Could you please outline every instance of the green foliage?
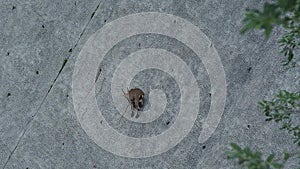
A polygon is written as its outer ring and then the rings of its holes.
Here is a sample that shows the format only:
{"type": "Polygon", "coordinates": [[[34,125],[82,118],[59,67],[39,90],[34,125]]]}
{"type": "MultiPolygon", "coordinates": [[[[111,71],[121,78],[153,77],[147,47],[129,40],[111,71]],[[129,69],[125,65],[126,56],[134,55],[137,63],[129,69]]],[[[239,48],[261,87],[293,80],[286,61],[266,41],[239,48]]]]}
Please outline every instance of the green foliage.
{"type": "MultiPolygon", "coordinates": [[[[300,126],[292,124],[291,115],[295,113],[299,113],[300,109],[300,93],[291,93],[282,89],[271,101],[264,100],[260,102],[259,101],[259,105],[266,117],[266,121],[274,121],[282,125],[281,129],[285,129],[294,136],[294,143],[300,146],[300,126]]],[[[232,149],[231,151],[227,153],[229,159],[236,159],[241,167],[246,167],[249,169],[260,169],[279,168],[283,168],[285,162],[290,156],[289,152],[284,152],[282,159],[274,160],[275,155],[273,154],[270,155],[264,160],[261,152],[254,152],[248,147],[243,149],[236,144],[232,143],[231,145],[232,149]]]]}
{"type": "Polygon", "coordinates": [[[264,30],[267,39],[270,35],[274,26],[279,25],[288,32],[280,38],[279,43],[282,48],[281,54],[282,53],[288,58],[284,61],[284,65],[289,64],[292,60],[294,56],[294,50],[300,46],[300,0],[278,0],[271,3],[265,3],[262,11],[257,10],[255,9],[247,10],[245,17],[243,21],[245,24],[244,28],[241,31],[242,34],[249,30],[254,29],[264,30]]]}
{"type": "MultiPolygon", "coordinates": [[[[295,55],[295,51],[299,49],[300,43],[300,0],[274,0],[270,3],[266,2],[262,10],[250,9],[252,10],[247,9],[244,20],[245,25],[241,32],[244,33],[252,29],[264,30],[266,38],[269,38],[272,31],[275,26],[281,26],[286,33],[279,39],[278,43],[282,49],[281,52],[286,58],[283,65],[288,65],[293,59],[295,55]]],[[[270,101],[264,100],[260,101],[259,105],[266,117],[266,121],[273,121],[281,125],[280,129],[284,129],[293,135],[294,143],[300,146],[300,125],[294,123],[292,115],[295,114],[300,113],[300,93],[292,93],[282,90],[270,101]]],[[[228,158],[236,160],[241,167],[245,167],[249,169],[260,169],[279,168],[283,168],[285,163],[291,155],[287,152],[284,152],[282,159],[274,159],[275,155],[273,154],[264,157],[261,152],[254,152],[249,147],[243,148],[232,142],[231,147],[231,151],[227,152],[228,158]]],[[[298,157],[300,162],[300,154],[299,152],[298,157]]]]}
{"type": "Polygon", "coordinates": [[[231,143],[231,146],[232,150],[228,152],[227,153],[228,159],[231,159],[236,160],[241,167],[246,167],[250,169],[268,169],[272,168],[276,169],[280,169],[284,167],[283,163],[289,158],[289,154],[287,153],[284,154],[284,158],[280,160],[283,162],[281,163],[277,161],[279,161],[278,159],[274,159],[275,155],[273,154],[270,155],[266,158],[263,157],[261,152],[255,151],[257,152],[252,151],[249,147],[243,148],[242,148],[238,145],[234,143],[231,143]]]}
{"type": "Polygon", "coordinates": [[[292,122],[291,118],[291,114],[295,113],[299,113],[300,109],[300,93],[291,93],[284,90],[281,90],[277,95],[277,96],[270,101],[264,100],[260,102],[259,103],[260,108],[262,109],[266,116],[266,121],[276,121],[274,122],[279,123],[282,125],[281,129],[285,129],[294,136],[294,143],[300,146],[300,125],[294,125],[292,122]]]}
{"type": "Polygon", "coordinates": [[[290,32],[285,34],[278,42],[279,42],[281,49],[282,47],[281,53],[283,53],[287,58],[284,62],[283,60],[284,65],[288,65],[292,60],[295,54],[294,52],[295,48],[300,46],[300,30],[296,30],[298,31],[290,31],[290,32]]]}

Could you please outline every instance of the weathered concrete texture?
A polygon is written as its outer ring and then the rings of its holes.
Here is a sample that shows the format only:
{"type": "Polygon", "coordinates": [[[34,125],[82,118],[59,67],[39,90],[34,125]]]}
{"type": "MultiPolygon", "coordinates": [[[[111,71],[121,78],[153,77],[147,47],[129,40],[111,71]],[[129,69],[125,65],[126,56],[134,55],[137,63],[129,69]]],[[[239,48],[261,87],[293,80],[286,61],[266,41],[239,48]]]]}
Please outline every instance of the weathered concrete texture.
{"type": "MultiPolygon", "coordinates": [[[[0,21],[1,27],[1,39],[0,43],[1,49],[1,77],[0,104],[1,120],[0,129],[1,146],[13,152],[24,132],[29,126],[32,120],[38,112],[59,71],[63,64],[65,59],[69,58],[72,53],[68,51],[73,48],[90,19],[91,13],[95,9],[99,2],[93,1],[88,2],[64,1],[47,1],[43,2],[39,1],[33,1],[19,2],[10,1],[4,2],[2,1],[0,6],[1,17],[0,21]]],[[[5,162],[8,158],[10,153],[7,153],[1,160],[1,164],[5,162]]]]}
{"type": "MultiPolygon", "coordinates": [[[[14,168],[197,168],[236,168],[231,161],[226,160],[224,153],[228,148],[229,143],[234,142],[249,146],[267,153],[282,153],[284,149],[295,151],[296,147],[292,143],[291,136],[285,132],[279,130],[277,125],[264,122],[264,115],[257,109],[257,102],[275,93],[281,88],[293,91],[299,90],[299,67],[287,70],[283,69],[277,56],[279,51],[276,42],[281,31],[275,30],[270,40],[264,40],[261,32],[250,32],[243,36],[239,34],[242,24],[244,9],[261,6],[263,2],[231,0],[227,1],[212,0],[162,1],[148,1],[138,2],[134,0],[110,1],[82,1],[69,0],[65,1],[0,1],[1,26],[0,34],[0,166],[5,169],[14,168]],[[183,57],[197,78],[199,85],[204,94],[201,98],[201,109],[196,123],[192,130],[182,142],[167,152],[157,156],[143,159],[133,159],[116,156],[102,149],[89,138],[81,127],[77,119],[72,102],[72,75],[75,61],[82,47],[89,37],[106,23],[128,14],[151,11],[169,13],[184,18],[199,27],[212,41],[220,56],[226,73],[227,89],[227,97],[225,110],[220,124],[216,131],[206,143],[200,145],[197,140],[201,131],[201,120],[207,115],[210,104],[209,97],[210,86],[207,73],[202,64],[187,47],[172,38],[156,35],[140,35],[126,39],[117,45],[109,52],[100,66],[102,70],[96,87],[98,105],[103,105],[103,109],[108,110],[105,116],[112,126],[122,133],[136,137],[141,137],[159,134],[168,128],[167,121],[171,126],[176,114],[169,113],[164,115],[151,124],[142,125],[133,123],[124,119],[119,123],[114,120],[114,112],[109,97],[110,84],[111,76],[118,62],[132,52],[140,49],[152,47],[160,47],[183,57]]],[[[156,70],[142,72],[133,80],[132,85],[164,87],[167,92],[170,103],[166,110],[172,112],[177,110],[178,94],[174,94],[178,89],[170,77],[162,72],[156,70]]],[[[291,161],[290,166],[297,162],[291,161]]]]}

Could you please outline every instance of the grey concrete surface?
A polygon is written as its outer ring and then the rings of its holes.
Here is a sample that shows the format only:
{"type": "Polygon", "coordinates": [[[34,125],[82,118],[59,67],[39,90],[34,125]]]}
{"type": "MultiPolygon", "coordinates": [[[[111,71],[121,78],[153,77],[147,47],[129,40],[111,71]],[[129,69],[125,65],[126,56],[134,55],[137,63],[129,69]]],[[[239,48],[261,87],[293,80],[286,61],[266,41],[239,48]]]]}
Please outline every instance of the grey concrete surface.
{"type": "MultiPolygon", "coordinates": [[[[280,30],[276,29],[269,40],[265,40],[261,32],[250,32],[243,36],[239,34],[242,24],[244,9],[262,6],[262,1],[215,0],[159,1],[141,1],[127,0],[105,1],[77,1],[73,0],[35,1],[1,0],[0,5],[0,120],[0,166],[5,169],[24,168],[161,168],[237,168],[232,161],[228,161],[224,154],[232,141],[268,153],[282,153],[284,149],[296,151],[289,134],[279,130],[277,125],[264,122],[264,116],[257,107],[258,100],[270,97],[280,89],[295,91],[300,89],[299,65],[287,70],[281,66],[276,42],[280,34],[280,30]],[[111,76],[121,59],[140,49],[153,48],[161,48],[181,56],[190,68],[197,80],[201,93],[198,117],[192,129],[180,143],[168,151],[159,155],[147,158],[128,158],[115,155],[98,146],[83,130],[77,118],[72,99],[72,78],[74,66],[79,53],[89,37],[107,23],[124,16],[140,12],[164,12],[184,18],[201,29],[211,41],[218,52],[225,71],[227,86],[227,94],[225,110],[217,129],[205,143],[199,144],[198,139],[201,132],[203,119],[207,114],[210,107],[210,87],[209,78],[203,64],[189,48],[177,40],[162,35],[148,34],[134,36],[122,41],[112,48],[100,65],[102,71],[96,84],[96,96],[97,102],[109,124],[121,133],[134,137],[146,137],[159,134],[172,126],[179,108],[179,94],[177,85],[172,77],[158,70],[149,70],[139,73],[132,82],[131,86],[142,86],[148,94],[151,87],[161,89],[166,92],[167,103],[165,112],[154,122],[146,124],[133,123],[121,117],[121,122],[111,101],[110,90],[111,76]]],[[[298,162],[292,159],[286,168],[291,168],[298,162]]],[[[149,108],[150,103],[146,101],[145,110],[149,108]]]]}

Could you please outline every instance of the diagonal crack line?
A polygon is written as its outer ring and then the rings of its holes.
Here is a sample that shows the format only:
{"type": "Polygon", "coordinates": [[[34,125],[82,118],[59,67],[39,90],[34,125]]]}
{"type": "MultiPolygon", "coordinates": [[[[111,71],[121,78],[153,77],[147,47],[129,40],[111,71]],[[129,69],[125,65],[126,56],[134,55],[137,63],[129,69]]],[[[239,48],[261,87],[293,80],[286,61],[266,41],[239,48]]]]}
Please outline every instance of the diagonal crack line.
{"type": "Polygon", "coordinates": [[[79,36],[79,37],[76,42],[74,46],[72,46],[74,47],[70,49],[72,50],[76,47],[77,47],[78,44],[81,39],[81,38],[86,31],[87,27],[90,23],[92,19],[93,19],[99,8],[101,4],[101,1],[100,1],[91,15],[89,20],[85,26],[84,27],[82,31],[79,36]]]}
{"type": "Polygon", "coordinates": [[[50,87],[47,92],[46,96],[49,94],[53,86],[57,80],[62,71],[66,64],[68,60],[68,59],[69,58],[65,59],[57,75],[50,86],[50,87]]]}
{"type": "Polygon", "coordinates": [[[52,86],[51,84],[50,88],[47,93],[44,97],[42,101],[34,115],[32,116],[33,118],[27,122],[25,127],[21,134],[21,135],[18,140],[16,145],[12,151],[11,150],[10,154],[3,167],[3,169],[5,168],[12,156],[20,143],[20,142],[28,129],[29,129],[31,124],[33,124],[30,122],[32,122],[39,111],[42,105],[46,99],[52,87],[52,86]]]}
{"type": "MultiPolygon", "coordinates": [[[[58,73],[50,86],[50,87],[47,92],[37,110],[32,117],[26,124],[26,126],[21,134],[21,135],[18,140],[16,145],[12,151],[11,151],[9,156],[5,163],[4,164],[3,169],[5,169],[5,168],[7,165],[12,156],[19,145],[22,139],[30,127],[31,127],[32,123],[31,123],[35,118],[39,111],[49,94],[57,80],[65,66],[68,61],[69,57],[70,59],[71,53],[64,61],[58,73]]],[[[91,21],[95,15],[101,4],[101,1],[100,1],[91,15],[89,20],[85,26],[84,27],[77,40],[75,44],[69,51],[70,52],[72,52],[73,49],[75,49],[81,39],[81,38],[86,31],[87,28],[91,21]]]]}
{"type": "Polygon", "coordinates": [[[26,124],[26,125],[19,138],[16,145],[12,151],[11,151],[9,156],[3,167],[3,169],[5,168],[15,151],[20,143],[20,142],[29,128],[31,127],[32,123],[31,123],[35,118],[40,109],[48,96],[50,92],[53,87],[53,86],[57,80],[60,74],[65,66],[67,62],[67,59],[65,59],[56,77],[53,81],[45,96],[43,97],[42,101],[37,110],[32,117],[26,124]]]}

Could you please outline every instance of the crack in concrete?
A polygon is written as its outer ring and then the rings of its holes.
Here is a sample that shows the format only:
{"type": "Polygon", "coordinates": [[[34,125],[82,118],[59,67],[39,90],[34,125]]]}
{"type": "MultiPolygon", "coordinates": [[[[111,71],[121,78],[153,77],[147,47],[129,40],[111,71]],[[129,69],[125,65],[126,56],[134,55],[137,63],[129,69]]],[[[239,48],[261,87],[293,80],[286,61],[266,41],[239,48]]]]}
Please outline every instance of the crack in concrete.
{"type": "MultiPolygon", "coordinates": [[[[32,117],[31,120],[28,121],[17,142],[16,145],[12,151],[10,151],[8,158],[4,164],[3,169],[6,167],[12,156],[19,145],[24,136],[30,127],[31,127],[32,123],[31,123],[35,118],[39,111],[49,94],[57,80],[69,59],[71,55],[71,53],[64,61],[58,73],[50,86],[50,87],[47,92],[37,110],[32,117]]],[[[84,33],[85,33],[88,26],[95,15],[101,4],[101,0],[98,4],[90,17],[89,21],[87,23],[84,27],[79,36],[75,44],[69,51],[70,52],[71,52],[76,48],[84,33]]]]}
{"type": "MultiPolygon", "coordinates": [[[[21,135],[18,140],[15,147],[14,148],[10,153],[9,157],[8,158],[3,167],[3,169],[5,169],[6,166],[14,153],[20,143],[26,132],[30,127],[32,125],[31,121],[32,122],[39,111],[41,107],[46,99],[50,91],[49,89],[47,93],[44,97],[36,112],[32,117],[31,120],[30,120],[27,122],[25,127],[21,134],[21,135]]],[[[51,90],[52,86],[52,84],[50,87],[51,90]]]]}
{"type": "Polygon", "coordinates": [[[77,47],[78,44],[81,39],[81,38],[85,32],[87,27],[90,23],[91,21],[94,17],[101,4],[101,1],[100,1],[91,15],[89,20],[88,23],[87,23],[79,36],[79,37],[72,49],[72,50],[76,48],[74,47],[77,47]]]}

